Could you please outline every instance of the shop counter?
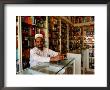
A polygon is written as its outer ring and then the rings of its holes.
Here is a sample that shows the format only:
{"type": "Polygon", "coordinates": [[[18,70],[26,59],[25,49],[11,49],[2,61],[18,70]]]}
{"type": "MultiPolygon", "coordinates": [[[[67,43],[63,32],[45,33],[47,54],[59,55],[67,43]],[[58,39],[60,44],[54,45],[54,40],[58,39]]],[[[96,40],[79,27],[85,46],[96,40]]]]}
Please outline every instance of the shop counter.
{"type": "Polygon", "coordinates": [[[73,64],[75,59],[71,59],[71,60],[66,59],[55,63],[37,63],[39,64],[35,66],[30,68],[27,68],[17,74],[73,74],[74,72],[73,67],[74,69],[74,64],[73,64]]]}
{"type": "Polygon", "coordinates": [[[18,74],[30,74],[28,75],[35,74],[81,74],[81,55],[79,54],[74,54],[68,53],[67,56],[67,58],[63,60],[59,61],[55,63],[50,63],[52,62],[48,63],[46,63],[42,62],[44,63],[39,63],[35,66],[30,68],[24,69],[24,70],[17,73],[18,74]]]}

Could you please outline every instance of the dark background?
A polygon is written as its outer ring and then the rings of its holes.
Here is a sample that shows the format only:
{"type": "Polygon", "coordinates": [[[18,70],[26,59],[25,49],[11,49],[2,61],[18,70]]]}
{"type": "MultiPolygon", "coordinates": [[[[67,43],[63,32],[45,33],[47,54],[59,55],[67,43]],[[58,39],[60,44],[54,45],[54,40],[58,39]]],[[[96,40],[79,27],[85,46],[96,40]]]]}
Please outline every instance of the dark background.
{"type": "MultiPolygon", "coordinates": [[[[5,54],[4,41],[5,43],[4,39],[5,41],[4,34],[5,33],[4,26],[4,18],[5,20],[4,13],[4,8],[5,4],[108,4],[107,7],[107,46],[108,46],[110,46],[110,34],[109,36],[110,32],[110,24],[109,26],[110,20],[110,4],[109,2],[110,0],[0,0],[0,87],[1,87],[0,89],[5,90],[22,90],[26,89],[27,90],[32,90],[30,89],[35,90],[33,89],[42,90],[50,90],[48,89],[52,90],[50,89],[55,90],[53,89],[59,90],[64,89],[62,90],[66,89],[69,90],[67,89],[71,90],[76,89],[82,90],[82,89],[86,90],[91,89],[97,89],[95,90],[100,89],[100,90],[109,89],[110,87],[109,88],[110,82],[110,80],[108,76],[110,76],[109,72],[110,72],[108,69],[110,68],[110,64],[109,66],[110,60],[109,62],[110,56],[109,57],[110,50],[109,50],[110,48],[108,47],[107,48],[107,80],[108,88],[100,88],[102,87],[94,88],[89,88],[91,87],[87,88],[88,87],[84,88],[85,87],[81,88],[82,87],[76,88],[78,87],[70,88],[63,88],[65,87],[59,88],[53,88],[55,87],[49,88],[37,88],[39,87],[35,88],[27,88],[29,87],[23,88],[24,87],[19,88],[15,87],[16,88],[12,87],[14,88],[9,87],[11,88],[4,88],[4,66],[5,54]]],[[[10,78],[12,78],[11,76],[10,78]]],[[[103,15],[103,12],[102,13],[103,15]]],[[[103,76],[102,77],[103,79],[103,76]]],[[[88,81],[89,83],[89,80],[88,81]]]]}

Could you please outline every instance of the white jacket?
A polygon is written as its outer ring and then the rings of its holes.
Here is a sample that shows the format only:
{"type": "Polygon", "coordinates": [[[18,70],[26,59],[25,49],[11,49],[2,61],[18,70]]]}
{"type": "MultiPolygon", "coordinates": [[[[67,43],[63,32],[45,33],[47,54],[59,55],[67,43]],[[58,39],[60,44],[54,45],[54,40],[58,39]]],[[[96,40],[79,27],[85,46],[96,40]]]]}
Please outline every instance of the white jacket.
{"type": "Polygon", "coordinates": [[[41,62],[41,63],[44,62],[50,62],[50,57],[52,57],[58,55],[58,52],[56,52],[47,48],[43,48],[42,52],[41,50],[40,50],[36,47],[34,47],[34,48],[30,50],[30,67],[36,66],[37,64],[41,62]]]}

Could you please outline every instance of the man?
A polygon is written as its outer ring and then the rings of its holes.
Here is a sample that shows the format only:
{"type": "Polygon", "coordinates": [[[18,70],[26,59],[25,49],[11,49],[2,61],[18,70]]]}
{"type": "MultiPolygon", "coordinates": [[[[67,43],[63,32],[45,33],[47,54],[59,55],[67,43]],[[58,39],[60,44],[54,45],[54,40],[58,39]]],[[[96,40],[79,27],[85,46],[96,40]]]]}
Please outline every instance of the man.
{"type": "Polygon", "coordinates": [[[36,66],[39,62],[44,62],[57,61],[65,59],[64,58],[64,56],[60,54],[59,53],[44,47],[44,39],[42,34],[36,34],[35,37],[35,44],[36,44],[34,48],[30,50],[30,67],[36,66]]]}

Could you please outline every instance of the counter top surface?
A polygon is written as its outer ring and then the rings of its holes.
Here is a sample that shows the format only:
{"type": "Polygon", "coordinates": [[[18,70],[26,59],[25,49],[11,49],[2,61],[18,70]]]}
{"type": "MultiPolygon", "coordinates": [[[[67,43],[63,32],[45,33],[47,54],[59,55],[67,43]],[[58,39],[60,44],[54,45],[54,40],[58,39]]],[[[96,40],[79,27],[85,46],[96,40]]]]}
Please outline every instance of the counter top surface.
{"type": "Polygon", "coordinates": [[[73,64],[74,59],[67,59],[54,63],[40,63],[36,66],[29,68],[25,69],[22,71],[17,74],[26,74],[30,75],[35,74],[64,74],[65,73],[65,69],[73,64]]]}

